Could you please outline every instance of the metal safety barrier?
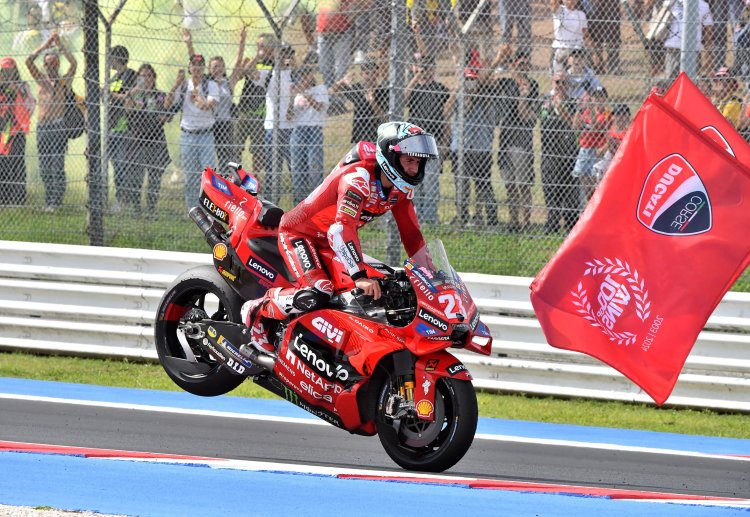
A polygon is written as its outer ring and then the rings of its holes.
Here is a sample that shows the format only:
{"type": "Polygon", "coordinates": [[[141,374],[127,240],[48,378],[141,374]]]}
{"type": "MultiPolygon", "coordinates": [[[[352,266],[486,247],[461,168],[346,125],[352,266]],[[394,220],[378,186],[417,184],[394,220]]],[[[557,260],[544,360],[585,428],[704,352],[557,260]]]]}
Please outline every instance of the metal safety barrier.
{"type": "MultiPolygon", "coordinates": [[[[176,276],[188,268],[213,262],[209,254],[0,241],[0,349],[101,357],[123,357],[146,360],[157,359],[153,341],[153,324],[156,310],[163,291],[176,276]]],[[[458,351],[456,355],[471,369],[477,387],[497,392],[515,392],[562,397],[578,397],[651,403],[651,399],[636,386],[614,369],[584,354],[557,349],[547,344],[529,301],[530,278],[461,273],[495,338],[491,357],[458,351]]],[[[668,403],[674,405],[750,412],[750,293],[728,292],[700,334],[668,403]]]]}

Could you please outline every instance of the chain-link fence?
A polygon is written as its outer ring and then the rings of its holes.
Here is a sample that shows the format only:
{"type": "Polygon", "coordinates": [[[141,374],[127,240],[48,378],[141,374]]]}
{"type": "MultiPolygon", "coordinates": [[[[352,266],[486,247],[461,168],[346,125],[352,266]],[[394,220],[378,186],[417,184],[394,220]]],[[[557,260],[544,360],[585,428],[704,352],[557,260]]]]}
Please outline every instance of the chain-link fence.
{"type": "MultiPolygon", "coordinates": [[[[205,244],[185,213],[198,197],[198,179],[203,166],[238,161],[259,175],[264,195],[287,210],[313,190],[357,141],[374,139],[379,123],[406,118],[436,135],[442,158],[430,168],[414,199],[425,233],[442,237],[459,269],[516,275],[534,275],[558,247],[596,187],[633,114],[652,86],[665,86],[680,66],[682,1],[646,4],[638,0],[411,0],[391,2],[371,0],[239,0],[228,2],[197,0],[7,0],[0,8],[0,55],[11,58],[0,61],[0,238],[200,251],[205,244]]],[[[744,3],[733,0],[698,1],[699,83],[722,109],[732,103],[742,106],[742,76],[747,69],[744,3]]],[[[392,253],[397,236],[388,218],[361,232],[366,252],[377,257],[392,253]]],[[[741,131],[747,122],[743,109],[726,111],[741,131]]]]}

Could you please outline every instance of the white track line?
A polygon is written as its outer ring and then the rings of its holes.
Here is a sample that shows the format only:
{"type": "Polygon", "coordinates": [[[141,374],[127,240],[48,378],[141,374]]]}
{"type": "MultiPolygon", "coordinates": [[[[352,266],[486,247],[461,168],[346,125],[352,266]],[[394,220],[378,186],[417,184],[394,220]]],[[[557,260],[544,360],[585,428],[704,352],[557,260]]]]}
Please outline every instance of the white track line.
{"type": "MultiPolygon", "coordinates": [[[[93,401],[40,396],[0,393],[0,399],[19,400],[97,407],[175,414],[190,415],[259,421],[309,425],[330,426],[325,421],[314,418],[288,417],[197,409],[188,409],[160,406],[112,402],[93,401]]],[[[483,440],[591,449],[641,453],[709,459],[740,461],[750,462],[750,456],[708,453],[668,449],[663,449],[605,443],[596,443],[557,439],[531,438],[508,435],[500,435],[480,433],[475,435],[475,440],[483,440]]]]}

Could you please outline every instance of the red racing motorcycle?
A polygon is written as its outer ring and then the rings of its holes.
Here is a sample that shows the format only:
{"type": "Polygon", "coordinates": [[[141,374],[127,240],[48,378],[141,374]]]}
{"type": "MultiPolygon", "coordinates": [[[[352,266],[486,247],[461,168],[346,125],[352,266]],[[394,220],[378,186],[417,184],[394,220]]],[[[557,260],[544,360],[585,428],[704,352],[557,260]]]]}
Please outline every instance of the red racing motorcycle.
{"type": "Polygon", "coordinates": [[[357,289],[332,250],[321,250],[321,258],[335,286],[335,294],[326,307],[270,324],[269,341],[275,345],[275,355],[240,347],[251,339],[239,313],[244,300],[260,297],[268,288],[291,286],[294,278],[288,271],[277,246],[278,225],[283,211],[258,195],[258,181],[236,164],[230,164],[231,178],[225,178],[208,168],[203,173],[199,203],[188,212],[212,246],[214,266],[199,266],[184,272],[168,287],[160,303],[155,323],[155,343],[161,365],[179,387],[198,396],[217,396],[233,390],[247,378],[335,426],[360,435],[378,435],[387,454],[399,465],[408,470],[439,472],[451,467],[463,457],[474,439],[478,412],[475,392],[468,369],[446,349],[455,348],[490,355],[492,338],[465,286],[448,261],[441,241],[433,241],[405,261],[403,269],[395,269],[366,256],[368,277],[379,279],[383,295],[377,302],[357,289]]]}

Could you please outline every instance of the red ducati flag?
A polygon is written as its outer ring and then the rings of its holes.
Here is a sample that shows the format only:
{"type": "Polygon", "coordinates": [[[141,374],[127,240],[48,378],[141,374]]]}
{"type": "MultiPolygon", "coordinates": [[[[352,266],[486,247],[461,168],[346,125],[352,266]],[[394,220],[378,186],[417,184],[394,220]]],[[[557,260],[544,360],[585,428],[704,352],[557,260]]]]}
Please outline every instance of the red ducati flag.
{"type": "Polygon", "coordinates": [[[688,121],[721,146],[745,165],[750,165],[750,146],[731,124],[716,108],[711,102],[690,79],[683,71],[666,92],[663,97],[664,102],[675,109],[688,121]]]}
{"type": "Polygon", "coordinates": [[[531,284],[531,301],[548,342],[555,347],[577,351],[596,357],[620,371],[644,390],[660,405],[669,397],[688,354],[710,314],[743,269],[750,245],[738,236],[745,235],[750,224],[750,213],[743,201],[750,196],[750,171],[653,94],[644,103],[614,158],[608,172],[571,234],[531,284]]]}

